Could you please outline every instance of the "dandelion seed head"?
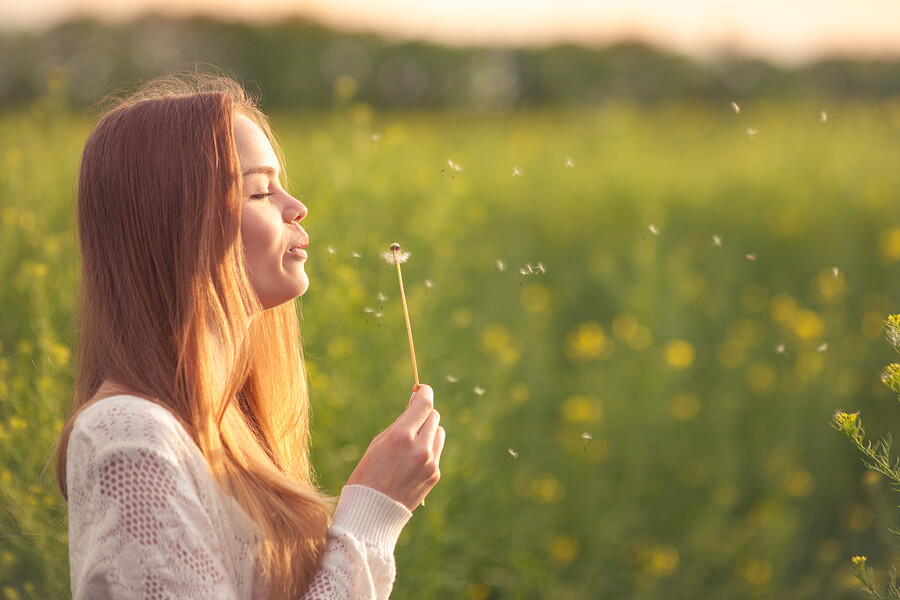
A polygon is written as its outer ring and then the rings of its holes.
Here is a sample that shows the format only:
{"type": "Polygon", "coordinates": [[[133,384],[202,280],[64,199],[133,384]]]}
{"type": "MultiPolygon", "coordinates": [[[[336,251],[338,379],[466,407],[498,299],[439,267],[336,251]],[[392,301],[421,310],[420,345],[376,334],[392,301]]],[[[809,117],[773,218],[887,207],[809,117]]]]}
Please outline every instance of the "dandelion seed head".
{"type": "Polygon", "coordinates": [[[433,287],[433,282],[430,280],[426,279],[424,282],[425,287],[428,289],[434,288],[433,287]]]}
{"type": "Polygon", "coordinates": [[[502,272],[506,270],[506,265],[504,261],[500,259],[497,259],[496,264],[496,270],[502,272]]]}
{"type": "Polygon", "coordinates": [[[575,166],[574,163],[573,159],[571,157],[567,157],[563,166],[571,168],[575,166]]]}
{"type": "Polygon", "coordinates": [[[542,274],[546,274],[546,269],[543,264],[542,262],[538,262],[536,266],[535,267],[535,272],[542,274]]]}
{"type": "Polygon", "coordinates": [[[381,253],[382,258],[389,264],[401,264],[406,262],[412,253],[401,250],[400,244],[394,243],[390,245],[390,249],[381,253]]]}
{"type": "Polygon", "coordinates": [[[361,254],[360,253],[356,251],[352,251],[351,254],[355,259],[357,259],[361,258],[361,254]]]}
{"type": "Polygon", "coordinates": [[[335,255],[336,253],[335,248],[334,250],[333,246],[328,246],[326,250],[327,250],[328,254],[335,255]]]}
{"type": "Polygon", "coordinates": [[[509,447],[508,452],[509,456],[513,459],[517,459],[519,457],[519,453],[515,450],[509,447]]]}
{"type": "Polygon", "coordinates": [[[447,382],[452,383],[456,383],[458,382],[458,378],[453,375],[449,374],[446,377],[447,382]]]}
{"type": "Polygon", "coordinates": [[[515,166],[513,167],[512,176],[520,176],[521,174],[521,172],[518,167],[515,166]]]}
{"type": "Polygon", "coordinates": [[[483,396],[486,392],[485,388],[484,388],[480,386],[476,386],[473,390],[475,394],[479,396],[483,396]]]}
{"type": "Polygon", "coordinates": [[[580,437],[584,440],[591,440],[593,439],[593,435],[591,433],[587,432],[583,432],[580,437]]]}
{"type": "Polygon", "coordinates": [[[376,312],[372,315],[376,318],[379,319],[383,317],[384,315],[384,314],[380,312],[376,312]]]}
{"type": "Polygon", "coordinates": [[[384,303],[387,299],[387,296],[381,292],[380,291],[377,295],[377,298],[380,303],[384,303]]]}
{"type": "Polygon", "coordinates": [[[375,311],[373,308],[369,307],[364,307],[363,310],[364,313],[371,314],[375,312],[375,311]]]}
{"type": "Polygon", "coordinates": [[[832,267],[832,275],[834,278],[838,278],[841,274],[841,273],[838,267],[834,266],[836,267],[832,267]]]}
{"type": "Polygon", "coordinates": [[[463,170],[461,166],[457,163],[452,160],[453,159],[448,159],[447,163],[449,167],[453,170],[457,172],[461,172],[463,170]]]}
{"type": "Polygon", "coordinates": [[[648,228],[649,230],[653,235],[657,236],[659,235],[659,231],[655,225],[654,224],[650,224],[648,228]]]}
{"type": "Polygon", "coordinates": [[[713,244],[718,247],[722,247],[722,241],[721,237],[717,234],[714,234],[712,237],[713,244]]]}
{"type": "Polygon", "coordinates": [[[781,343],[775,347],[775,350],[776,354],[784,354],[786,349],[785,344],[781,343]]]}
{"type": "Polygon", "coordinates": [[[748,136],[752,139],[758,134],[758,130],[755,128],[751,127],[746,129],[746,132],[748,136]]]}
{"type": "Polygon", "coordinates": [[[823,342],[817,346],[816,351],[820,353],[823,353],[827,351],[828,347],[828,343],[827,342],[823,342]]]}
{"type": "Polygon", "coordinates": [[[737,114],[741,113],[741,106],[736,102],[731,102],[730,105],[733,111],[737,114]]]}

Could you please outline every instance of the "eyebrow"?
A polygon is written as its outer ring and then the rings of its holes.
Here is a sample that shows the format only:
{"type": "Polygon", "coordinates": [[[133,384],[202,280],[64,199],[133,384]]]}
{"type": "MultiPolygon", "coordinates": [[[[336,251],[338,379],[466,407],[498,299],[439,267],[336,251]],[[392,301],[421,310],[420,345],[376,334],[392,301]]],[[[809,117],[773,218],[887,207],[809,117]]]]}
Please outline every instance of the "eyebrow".
{"type": "Polygon", "coordinates": [[[248,170],[244,172],[242,176],[246,176],[252,174],[263,174],[267,175],[272,176],[276,174],[276,169],[270,166],[256,166],[258,167],[253,167],[248,170]]]}

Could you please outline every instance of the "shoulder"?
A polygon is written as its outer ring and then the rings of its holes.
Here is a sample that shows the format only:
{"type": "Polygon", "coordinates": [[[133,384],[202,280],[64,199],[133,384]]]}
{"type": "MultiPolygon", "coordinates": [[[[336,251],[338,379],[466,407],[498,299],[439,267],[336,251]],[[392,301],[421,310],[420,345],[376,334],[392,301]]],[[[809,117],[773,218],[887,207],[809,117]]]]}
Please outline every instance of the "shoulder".
{"type": "Polygon", "coordinates": [[[81,412],[75,419],[70,436],[68,452],[70,457],[74,454],[86,458],[85,453],[97,460],[111,453],[145,451],[176,464],[199,461],[203,462],[202,455],[180,422],[169,410],[157,403],[141,397],[130,395],[116,395],[96,401],[81,412]]]}

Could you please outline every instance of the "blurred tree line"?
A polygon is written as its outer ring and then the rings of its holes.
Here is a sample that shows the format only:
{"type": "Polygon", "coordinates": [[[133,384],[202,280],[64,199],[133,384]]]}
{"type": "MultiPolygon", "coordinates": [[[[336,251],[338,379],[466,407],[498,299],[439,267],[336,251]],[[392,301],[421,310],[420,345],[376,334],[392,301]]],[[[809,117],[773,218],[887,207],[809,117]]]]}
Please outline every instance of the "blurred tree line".
{"type": "Polygon", "coordinates": [[[536,106],[565,103],[592,103],[612,99],[646,102],[683,98],[730,101],[752,96],[883,97],[900,94],[900,60],[861,62],[837,58],[795,68],[781,67],[756,59],[733,56],[702,62],[633,42],[601,48],[567,45],[544,47],[446,47],[417,42],[398,42],[366,34],[339,33],[300,19],[268,25],[218,21],[207,18],[176,19],[149,16],[128,24],[111,25],[87,19],[69,21],[42,32],[0,31],[0,108],[22,106],[47,92],[47,86],[62,80],[67,102],[76,107],[88,106],[123,82],[150,77],[194,63],[208,63],[225,69],[253,88],[264,90],[265,108],[329,107],[339,98],[353,98],[381,108],[434,108],[452,106],[501,108],[517,105],[536,106]]]}

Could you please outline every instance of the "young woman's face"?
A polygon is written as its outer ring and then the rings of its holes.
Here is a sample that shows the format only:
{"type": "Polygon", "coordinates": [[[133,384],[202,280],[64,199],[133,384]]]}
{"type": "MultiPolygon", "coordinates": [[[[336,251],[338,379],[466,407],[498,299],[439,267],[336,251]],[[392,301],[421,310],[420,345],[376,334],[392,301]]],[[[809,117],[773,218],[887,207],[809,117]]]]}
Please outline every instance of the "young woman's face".
{"type": "Polygon", "coordinates": [[[310,284],[305,270],[306,253],[309,237],[299,223],[307,214],[307,208],[283,189],[279,181],[280,165],[276,155],[263,131],[247,117],[236,113],[234,120],[234,136],[243,179],[243,197],[241,230],[249,280],[264,309],[271,308],[292,300],[305,292],[310,284]]]}

